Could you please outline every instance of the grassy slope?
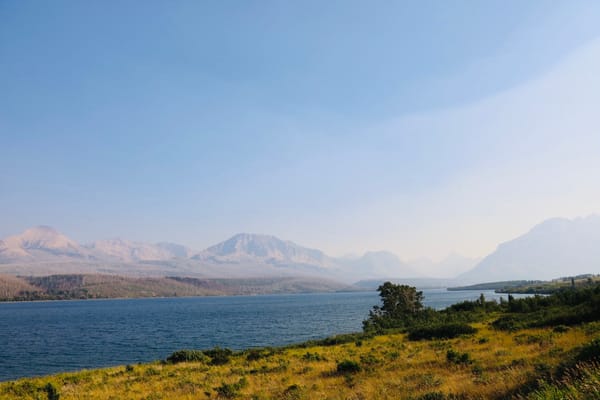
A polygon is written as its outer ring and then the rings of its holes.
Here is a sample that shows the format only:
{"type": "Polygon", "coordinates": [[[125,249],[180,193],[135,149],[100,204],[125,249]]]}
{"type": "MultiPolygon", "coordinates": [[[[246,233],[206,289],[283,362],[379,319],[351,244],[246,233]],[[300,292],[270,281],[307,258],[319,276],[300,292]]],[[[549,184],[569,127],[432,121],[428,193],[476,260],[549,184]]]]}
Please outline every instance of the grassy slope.
{"type": "MultiPolygon", "coordinates": [[[[525,387],[556,368],[576,347],[589,342],[600,334],[600,323],[596,322],[573,327],[563,332],[555,332],[551,329],[527,329],[512,333],[493,330],[487,322],[474,324],[479,330],[475,335],[447,340],[409,342],[404,334],[386,335],[333,346],[291,347],[277,350],[253,361],[248,361],[247,353],[235,354],[227,365],[212,366],[204,362],[173,364],[156,363],[63,374],[53,376],[0,383],[0,399],[48,399],[44,388],[49,382],[58,390],[61,399],[192,399],[227,398],[225,394],[238,391],[238,398],[251,399],[393,399],[441,398],[439,393],[456,395],[463,399],[511,398],[518,389],[525,387]],[[349,374],[336,374],[336,364],[345,359],[355,361],[363,368],[360,372],[349,374]],[[447,361],[446,354],[449,349],[469,353],[472,364],[455,364],[447,361]]],[[[590,375],[583,383],[589,385],[599,381],[600,371],[599,367],[587,366],[583,369],[590,375]]],[[[550,398],[549,391],[561,390],[559,386],[542,387],[527,398],[550,398]]],[[[576,379],[567,380],[565,385],[576,386],[576,379]]]]}

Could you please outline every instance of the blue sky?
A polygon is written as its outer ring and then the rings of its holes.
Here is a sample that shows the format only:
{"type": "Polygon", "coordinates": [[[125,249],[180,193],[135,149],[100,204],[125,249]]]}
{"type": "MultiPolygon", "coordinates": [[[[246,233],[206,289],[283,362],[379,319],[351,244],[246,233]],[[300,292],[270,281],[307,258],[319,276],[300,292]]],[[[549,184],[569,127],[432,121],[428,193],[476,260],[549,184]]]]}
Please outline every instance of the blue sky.
{"type": "Polygon", "coordinates": [[[600,213],[600,162],[596,160],[600,144],[595,106],[600,106],[596,67],[600,67],[600,3],[593,1],[553,2],[547,1],[293,2],[32,1],[0,0],[0,238],[34,225],[47,224],[82,242],[115,236],[142,241],[174,241],[200,249],[240,232],[268,233],[337,255],[386,248],[405,258],[425,256],[438,259],[451,252],[480,257],[545,218],[600,213]]]}

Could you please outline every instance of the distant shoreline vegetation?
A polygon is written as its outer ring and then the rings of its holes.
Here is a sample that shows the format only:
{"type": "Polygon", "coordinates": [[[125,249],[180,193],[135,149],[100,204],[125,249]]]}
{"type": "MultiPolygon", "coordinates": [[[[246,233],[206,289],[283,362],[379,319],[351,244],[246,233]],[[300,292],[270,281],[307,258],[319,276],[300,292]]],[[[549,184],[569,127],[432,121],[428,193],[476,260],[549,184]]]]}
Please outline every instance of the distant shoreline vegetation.
{"type": "Polygon", "coordinates": [[[473,290],[493,290],[498,293],[517,294],[551,294],[562,289],[571,287],[576,288],[583,288],[592,286],[600,282],[600,275],[592,274],[583,274],[578,276],[557,278],[550,281],[534,280],[525,280],[503,281],[483,283],[465,286],[450,287],[446,290],[452,291],[473,290]]]}
{"type": "Polygon", "coordinates": [[[0,302],[17,301],[77,300],[92,299],[139,298],[153,298],[238,295],[249,295],[295,293],[337,292],[358,291],[354,287],[333,282],[309,278],[288,277],[274,278],[224,279],[203,279],[187,277],[132,277],[112,275],[84,274],[62,274],[45,276],[18,276],[0,275],[0,302]]]}

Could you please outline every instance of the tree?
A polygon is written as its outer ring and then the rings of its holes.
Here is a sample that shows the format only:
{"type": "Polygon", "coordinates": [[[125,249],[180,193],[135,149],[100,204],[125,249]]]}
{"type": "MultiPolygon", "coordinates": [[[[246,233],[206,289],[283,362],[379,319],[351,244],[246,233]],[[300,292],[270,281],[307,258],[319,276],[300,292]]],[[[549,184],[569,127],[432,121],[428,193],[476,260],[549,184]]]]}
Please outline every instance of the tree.
{"type": "Polygon", "coordinates": [[[381,330],[383,328],[405,327],[409,322],[414,320],[423,309],[423,293],[410,286],[394,284],[388,281],[378,287],[379,294],[382,301],[382,305],[373,307],[369,314],[369,318],[363,322],[364,329],[368,330],[373,328],[381,330]]]}

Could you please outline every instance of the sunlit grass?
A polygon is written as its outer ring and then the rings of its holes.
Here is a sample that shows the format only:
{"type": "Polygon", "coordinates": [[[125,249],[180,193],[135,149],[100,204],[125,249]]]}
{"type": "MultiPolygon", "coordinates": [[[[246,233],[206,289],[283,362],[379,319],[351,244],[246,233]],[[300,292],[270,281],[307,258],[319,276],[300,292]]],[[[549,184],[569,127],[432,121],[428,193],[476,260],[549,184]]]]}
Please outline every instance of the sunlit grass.
{"type": "Polygon", "coordinates": [[[584,325],[558,333],[550,329],[527,329],[516,332],[504,332],[491,329],[487,323],[477,323],[477,334],[448,340],[408,341],[404,334],[378,336],[348,343],[328,346],[292,347],[263,352],[249,357],[247,352],[235,353],[226,365],[209,365],[205,362],[189,362],[170,364],[161,362],[60,374],[48,377],[25,379],[0,384],[0,397],[4,399],[48,399],[47,384],[51,384],[63,399],[208,399],[225,398],[258,399],[415,399],[425,396],[453,395],[465,399],[501,398],[515,392],[521,387],[535,381],[557,367],[573,349],[597,336],[595,328],[584,325]],[[361,367],[359,372],[337,373],[337,364],[344,360],[353,361],[361,367]],[[456,363],[448,361],[447,354],[450,349],[459,353],[467,353],[469,361],[465,363],[456,363]]]}

